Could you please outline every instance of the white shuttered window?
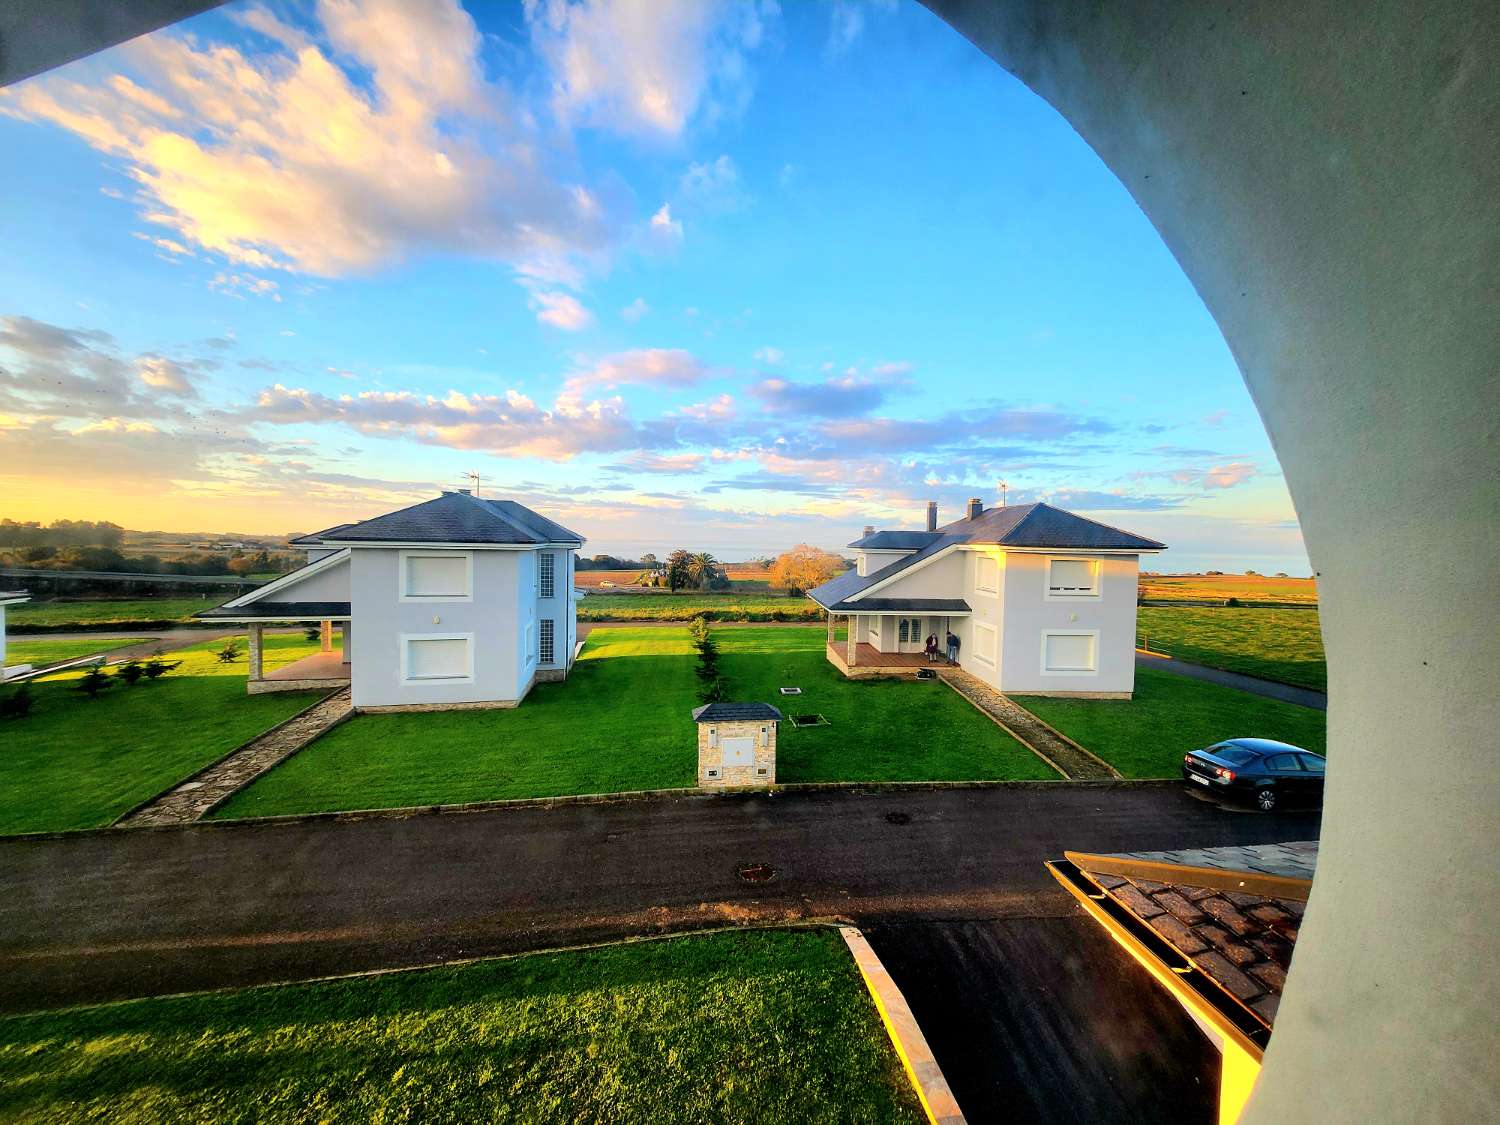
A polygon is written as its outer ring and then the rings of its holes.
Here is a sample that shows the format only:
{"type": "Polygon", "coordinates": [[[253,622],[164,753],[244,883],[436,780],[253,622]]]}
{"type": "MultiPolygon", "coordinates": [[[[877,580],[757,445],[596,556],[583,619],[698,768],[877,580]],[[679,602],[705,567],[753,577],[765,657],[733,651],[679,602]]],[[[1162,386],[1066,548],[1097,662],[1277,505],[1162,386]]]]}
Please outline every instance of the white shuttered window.
{"type": "Polygon", "coordinates": [[[1077,559],[1051,559],[1049,565],[1049,593],[1054,596],[1084,596],[1097,594],[1097,564],[1091,560],[1077,559]]]}
{"type": "Polygon", "coordinates": [[[405,598],[467,598],[470,594],[470,557],[465,554],[441,554],[411,553],[403,556],[404,571],[402,593],[405,598]]]}
{"type": "Polygon", "coordinates": [[[406,642],[405,679],[410,680],[449,680],[466,679],[471,676],[470,641],[465,637],[445,637],[441,638],[408,638],[406,642]]]}
{"type": "Polygon", "coordinates": [[[1091,672],[1096,670],[1096,636],[1092,634],[1064,633],[1046,633],[1043,638],[1044,651],[1043,666],[1046,672],[1091,672]]]}

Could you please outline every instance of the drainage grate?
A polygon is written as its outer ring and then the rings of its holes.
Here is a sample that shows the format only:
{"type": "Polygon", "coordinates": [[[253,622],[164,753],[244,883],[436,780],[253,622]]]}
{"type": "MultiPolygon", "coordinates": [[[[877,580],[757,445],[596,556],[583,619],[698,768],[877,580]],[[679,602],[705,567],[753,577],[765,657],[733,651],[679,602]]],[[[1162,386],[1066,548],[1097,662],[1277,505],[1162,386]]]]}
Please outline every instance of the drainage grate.
{"type": "Polygon", "coordinates": [[[901,826],[908,825],[911,820],[910,814],[903,812],[896,811],[885,814],[884,818],[890,825],[901,826]]]}
{"type": "Polygon", "coordinates": [[[807,727],[819,725],[829,725],[825,717],[820,714],[813,714],[809,715],[796,715],[791,717],[791,722],[794,727],[807,727]]]}
{"type": "Polygon", "coordinates": [[[780,687],[779,690],[780,694],[790,696],[794,696],[802,694],[802,689],[799,687],[780,687]]]}
{"type": "Polygon", "coordinates": [[[736,868],[736,874],[741,881],[748,883],[765,883],[773,880],[777,874],[776,869],[771,865],[764,863],[753,863],[740,866],[736,868]]]}

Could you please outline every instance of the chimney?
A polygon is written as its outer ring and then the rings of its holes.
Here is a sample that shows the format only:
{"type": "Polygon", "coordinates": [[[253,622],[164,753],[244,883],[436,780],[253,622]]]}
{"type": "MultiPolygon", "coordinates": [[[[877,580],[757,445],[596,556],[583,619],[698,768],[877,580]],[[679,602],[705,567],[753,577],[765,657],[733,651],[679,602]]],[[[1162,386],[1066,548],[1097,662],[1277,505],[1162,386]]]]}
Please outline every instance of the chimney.
{"type": "Polygon", "coordinates": [[[978,498],[970,498],[968,501],[966,518],[970,520],[976,519],[983,513],[983,506],[982,499],[978,498]]]}
{"type": "Polygon", "coordinates": [[[863,531],[863,537],[867,537],[871,536],[875,533],[875,529],[874,525],[865,525],[863,531]]]}
{"type": "Polygon", "coordinates": [[[937,503],[934,499],[927,502],[926,515],[926,526],[928,532],[935,532],[938,526],[937,511],[937,503]]]}

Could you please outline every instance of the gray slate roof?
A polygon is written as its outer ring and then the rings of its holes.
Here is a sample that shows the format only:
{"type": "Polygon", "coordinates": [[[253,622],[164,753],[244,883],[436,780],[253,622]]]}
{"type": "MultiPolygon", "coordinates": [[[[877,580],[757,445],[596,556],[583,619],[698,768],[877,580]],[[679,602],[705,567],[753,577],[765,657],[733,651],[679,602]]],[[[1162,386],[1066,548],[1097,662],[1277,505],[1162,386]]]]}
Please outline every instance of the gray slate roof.
{"type": "Polygon", "coordinates": [[[351,544],[365,542],[510,544],[583,543],[583,537],[514,501],[481,498],[457,491],[447,492],[434,499],[358,523],[339,525],[294,541],[300,544],[351,544]]]}
{"type": "Polygon", "coordinates": [[[858,612],[862,613],[901,612],[947,614],[968,614],[972,609],[964,599],[914,598],[871,598],[853,602],[842,602],[829,607],[836,612],[858,612]]]}
{"type": "Polygon", "coordinates": [[[945,525],[936,532],[878,532],[854,544],[867,543],[884,535],[903,535],[926,540],[918,550],[864,577],[851,571],[807,592],[810,598],[830,611],[870,588],[951,547],[969,544],[1021,548],[1115,551],[1160,551],[1166,544],[1039,502],[1031,504],[984,509],[976,519],[963,518],[945,525]]]}
{"type": "Polygon", "coordinates": [[[920,549],[939,536],[937,532],[889,530],[880,530],[848,544],[849,548],[874,549],[920,549]]]}
{"type": "Polygon", "coordinates": [[[195,613],[194,618],[210,620],[221,619],[233,621],[244,620],[285,620],[295,618],[314,618],[319,619],[346,618],[351,616],[351,602],[328,602],[258,601],[236,608],[221,606],[195,613]]]}
{"type": "Polygon", "coordinates": [[[764,703],[739,703],[720,702],[703,705],[693,710],[692,715],[695,722],[750,721],[781,721],[784,717],[777,707],[764,703]]]}

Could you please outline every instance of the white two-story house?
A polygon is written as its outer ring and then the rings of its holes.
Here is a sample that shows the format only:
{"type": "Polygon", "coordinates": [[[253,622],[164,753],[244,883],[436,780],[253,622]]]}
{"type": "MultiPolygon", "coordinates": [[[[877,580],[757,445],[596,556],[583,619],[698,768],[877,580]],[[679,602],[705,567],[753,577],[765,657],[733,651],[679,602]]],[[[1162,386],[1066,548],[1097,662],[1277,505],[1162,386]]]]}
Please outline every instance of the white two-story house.
{"type": "Polygon", "coordinates": [[[293,541],[309,553],[305,566],[198,616],[204,619],[246,623],[250,637],[250,692],[351,685],[353,706],[367,710],[517,705],[537,681],[565,679],[576,650],[575,558],[584,538],[514,501],[476,497],[467,490],[453,490],[425,502],[361,522],[337,526],[293,541]],[[263,627],[273,622],[316,622],[322,626],[323,652],[282,667],[267,669],[263,627]],[[332,642],[332,625],[342,625],[342,650],[332,642]]]}
{"type": "Polygon", "coordinates": [[[961,519],[939,527],[936,503],[928,503],[926,531],[867,531],[848,547],[855,549],[857,568],[808,592],[829,615],[828,658],[849,675],[907,673],[923,664],[925,640],[935,635],[945,658],[949,633],[958,639],[958,665],[988,684],[1006,693],[1129,698],[1134,686],[1138,557],[1166,549],[1164,544],[1042,503],[986,508],[974,498],[961,519]],[[834,643],[834,621],[847,618],[847,640],[834,643]]]}

